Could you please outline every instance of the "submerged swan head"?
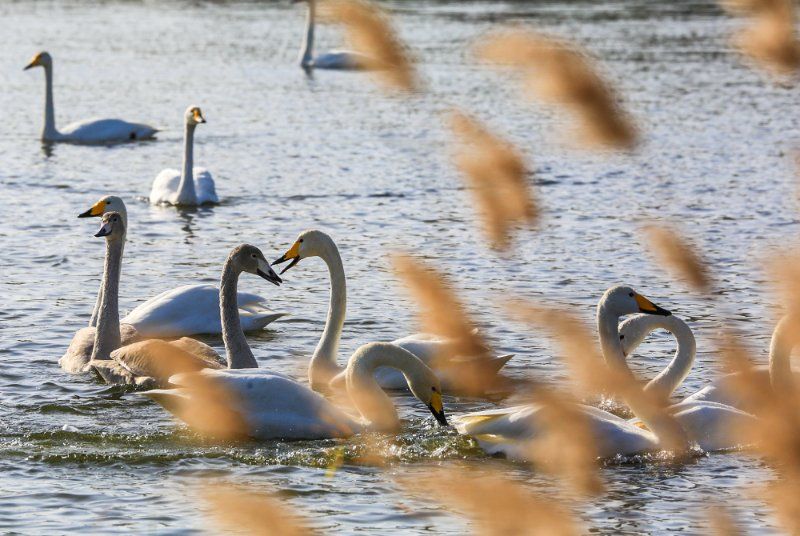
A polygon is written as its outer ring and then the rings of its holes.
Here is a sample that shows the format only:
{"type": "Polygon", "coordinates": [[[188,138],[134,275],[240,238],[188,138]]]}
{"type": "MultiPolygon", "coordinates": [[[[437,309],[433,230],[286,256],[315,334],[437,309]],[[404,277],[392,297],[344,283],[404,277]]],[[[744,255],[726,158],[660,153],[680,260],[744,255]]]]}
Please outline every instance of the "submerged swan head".
{"type": "Polygon", "coordinates": [[[185,113],[185,121],[187,125],[192,126],[196,126],[197,124],[206,123],[206,121],[202,113],[201,109],[197,106],[190,106],[185,113]]]}
{"type": "Polygon", "coordinates": [[[29,63],[25,66],[23,70],[27,70],[37,66],[47,67],[52,65],[52,59],[48,52],[43,51],[36,54],[29,63]]]}
{"type": "Polygon", "coordinates": [[[301,259],[311,257],[321,257],[334,243],[332,238],[324,232],[312,229],[301,232],[289,250],[282,256],[272,263],[273,266],[284,262],[291,261],[280,273],[282,274],[297,264],[301,259]]]}
{"type": "Polygon", "coordinates": [[[101,198],[87,210],[79,214],[77,218],[100,217],[109,212],[118,212],[122,218],[123,222],[127,229],[127,212],[126,207],[122,199],[116,196],[109,195],[101,198]]]}
{"type": "Polygon", "coordinates": [[[276,285],[282,284],[282,280],[272,269],[259,248],[248,244],[243,244],[233,249],[228,258],[228,263],[238,272],[246,272],[259,276],[276,285]]]}
{"type": "Polygon", "coordinates": [[[122,239],[125,235],[125,226],[122,216],[117,212],[109,212],[103,215],[102,220],[101,227],[94,236],[97,237],[105,237],[110,241],[122,239]]]}
{"type": "Polygon", "coordinates": [[[669,311],[658,306],[628,286],[619,285],[610,288],[606,291],[601,299],[599,307],[617,318],[623,316],[636,313],[641,313],[665,316],[672,315],[669,311]]]}

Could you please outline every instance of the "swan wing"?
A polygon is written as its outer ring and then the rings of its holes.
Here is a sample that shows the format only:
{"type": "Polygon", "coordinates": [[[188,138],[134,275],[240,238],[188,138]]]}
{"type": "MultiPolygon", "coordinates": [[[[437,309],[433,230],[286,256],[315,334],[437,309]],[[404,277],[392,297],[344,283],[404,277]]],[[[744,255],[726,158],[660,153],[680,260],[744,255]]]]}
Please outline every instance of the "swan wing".
{"type": "Polygon", "coordinates": [[[193,168],[193,173],[198,204],[215,204],[219,203],[219,200],[215,190],[215,184],[212,176],[207,169],[200,167],[193,168]]]}
{"type": "Polygon", "coordinates": [[[152,184],[149,200],[151,204],[171,203],[177,194],[181,173],[177,169],[168,168],[163,170],[157,175],[152,184]]]}
{"type": "Polygon", "coordinates": [[[699,402],[679,404],[679,410],[673,415],[686,432],[690,440],[694,442],[703,450],[707,452],[730,449],[745,446],[741,441],[741,431],[751,429],[757,424],[755,416],[730,406],[711,402],[699,402]]]}
{"type": "Polygon", "coordinates": [[[119,348],[111,353],[111,358],[133,378],[151,378],[159,385],[166,385],[169,378],[175,374],[198,371],[209,367],[220,368],[221,366],[216,359],[211,359],[204,355],[198,355],[186,350],[196,349],[203,344],[195,341],[195,344],[188,343],[188,338],[177,344],[157,339],[149,339],[119,348]]]}
{"type": "MultiPolygon", "coordinates": [[[[224,370],[206,370],[200,373],[203,381],[212,381],[216,392],[226,394],[225,398],[215,397],[215,403],[225,404],[243,418],[249,436],[259,439],[314,439],[344,437],[354,434],[359,428],[358,424],[324,398],[300,383],[284,375],[272,373],[262,369],[243,369],[234,371],[224,370]]],[[[208,399],[199,398],[195,390],[184,386],[177,395],[166,395],[161,390],[151,396],[152,392],[144,393],[163,405],[169,411],[181,418],[181,410],[187,406],[177,396],[192,403],[207,403],[208,399]],[[165,396],[169,399],[166,404],[161,401],[165,396]]],[[[169,380],[179,385],[191,385],[198,376],[191,374],[182,374],[169,380]]]]}
{"type": "MultiPolygon", "coordinates": [[[[197,334],[221,334],[221,322],[219,304],[219,290],[215,285],[197,284],[178,287],[164,292],[139,305],[121,320],[132,325],[145,337],[172,337],[197,334]]],[[[264,299],[250,293],[239,293],[240,305],[244,295],[246,309],[240,311],[240,317],[243,329],[247,331],[261,329],[276,319],[281,317],[284,313],[276,313],[264,307],[259,309],[256,304],[264,303],[264,299]]]]}
{"type": "Polygon", "coordinates": [[[61,129],[62,136],[68,141],[87,144],[94,144],[117,143],[149,139],[155,136],[157,129],[145,124],[128,122],[120,119],[91,119],[83,121],[74,122],[61,129]]]}

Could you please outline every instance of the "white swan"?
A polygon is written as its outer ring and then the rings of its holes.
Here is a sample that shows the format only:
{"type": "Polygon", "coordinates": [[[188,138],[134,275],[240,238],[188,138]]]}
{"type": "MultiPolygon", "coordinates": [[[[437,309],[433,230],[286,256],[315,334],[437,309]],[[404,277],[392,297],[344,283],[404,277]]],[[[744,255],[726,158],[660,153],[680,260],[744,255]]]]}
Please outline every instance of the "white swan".
{"type": "Polygon", "coordinates": [[[126,346],[122,345],[118,308],[119,284],[126,231],[121,214],[111,211],[103,216],[102,226],[95,236],[106,238],[106,254],[104,266],[102,295],[91,357],[84,370],[94,370],[106,383],[145,386],[164,384],[170,375],[180,372],[198,370],[207,367],[221,367],[216,352],[203,343],[185,338],[171,342],[156,340],[144,340],[126,346]]]}
{"type": "MultiPolygon", "coordinates": [[[[309,381],[314,391],[326,391],[333,381],[333,387],[341,387],[344,380],[343,370],[337,363],[338,348],[346,313],[346,279],[342,261],[338,248],[330,236],[320,230],[308,230],[301,233],[288,251],[272,265],[292,261],[281,271],[282,275],[304,258],[319,257],[326,263],[329,271],[331,290],[329,307],[325,328],[309,364],[309,381]]],[[[512,356],[507,355],[484,361],[453,360],[448,363],[441,363],[444,367],[436,368],[437,357],[448,354],[448,348],[452,342],[429,334],[415,334],[391,342],[410,352],[434,369],[446,391],[459,390],[458,367],[480,367],[483,374],[495,375],[512,356]]],[[[383,389],[404,389],[407,384],[402,374],[396,368],[383,368],[376,371],[377,380],[383,389]]]]}
{"type": "MultiPolygon", "coordinates": [[[[503,453],[511,459],[526,460],[530,442],[542,433],[544,425],[540,420],[541,404],[528,405],[482,411],[454,417],[453,422],[459,432],[472,436],[485,451],[491,454],[503,453]]],[[[643,419],[650,430],[646,430],[620,417],[588,405],[581,405],[581,409],[589,420],[596,440],[600,457],[605,458],[617,455],[631,455],[661,449],[661,437],[685,437],[682,430],[676,429],[674,424],[658,419],[643,419]]],[[[639,312],[658,315],[669,315],[669,312],[655,305],[629,287],[615,286],[608,290],[601,299],[597,309],[597,319],[603,353],[622,353],[618,330],[618,320],[622,316],[639,312]]],[[[631,407],[636,415],[638,408],[631,407]]]]}
{"type": "Polygon", "coordinates": [[[300,66],[307,71],[311,69],[342,70],[368,70],[376,63],[368,56],[354,51],[342,50],[334,50],[314,56],[314,44],[316,9],[316,0],[292,0],[293,3],[307,2],[308,6],[305,31],[300,53],[300,66]]]}
{"type": "MultiPolygon", "coordinates": [[[[220,313],[219,288],[210,284],[193,284],[180,286],[163,292],[139,305],[131,311],[122,319],[123,331],[127,325],[133,327],[142,337],[155,338],[165,338],[199,334],[222,334],[220,313]]],[[[239,311],[244,331],[258,331],[285,314],[272,311],[267,305],[265,297],[241,291],[238,295],[239,311]]],[[[124,201],[116,196],[104,196],[90,208],[78,216],[79,218],[98,217],[110,211],[118,211],[127,227],[127,211],[124,201]]],[[[101,297],[99,293],[89,326],[96,326],[96,318],[101,297]]],[[[89,341],[93,340],[93,333],[89,341]]]]}
{"type": "MultiPolygon", "coordinates": [[[[689,373],[696,355],[696,343],[693,333],[686,323],[673,315],[665,316],[636,315],[625,320],[620,326],[620,336],[625,355],[628,356],[644,341],[648,334],[657,329],[665,329],[675,336],[678,346],[673,358],[667,367],[645,386],[645,390],[652,390],[666,400],[682,382],[689,373]]],[[[686,432],[689,439],[705,451],[714,451],[734,448],[741,446],[740,437],[744,427],[755,424],[755,417],[734,407],[711,401],[684,400],[667,408],[668,412],[679,422],[686,432]]],[[[643,426],[641,419],[634,418],[629,421],[638,426],[643,426]]]]}
{"type": "Polygon", "coordinates": [[[53,93],[53,62],[51,56],[46,52],[39,52],[23,70],[27,70],[37,66],[43,67],[45,72],[46,86],[44,126],[41,139],[46,142],[69,142],[79,144],[104,144],[137,141],[153,138],[156,133],[157,129],[148,125],[128,122],[118,119],[94,119],[72,123],[60,130],[56,129],[53,93]]]}
{"type": "Polygon", "coordinates": [[[162,170],[154,180],[149,197],[150,204],[167,204],[179,206],[195,206],[219,203],[214,181],[210,173],[205,168],[193,167],[193,149],[194,131],[197,125],[206,122],[199,107],[195,106],[190,106],[185,113],[184,150],[182,171],[169,168],[162,170]]]}
{"type": "Polygon", "coordinates": [[[180,386],[176,389],[154,390],[143,393],[199,432],[213,435],[219,424],[196,418],[198,413],[234,415],[243,426],[245,435],[258,439],[282,439],[286,440],[340,438],[351,436],[363,430],[395,433],[400,427],[400,422],[393,404],[373,379],[374,368],[382,366],[391,366],[403,371],[413,394],[427,407],[441,425],[447,425],[437,378],[419,359],[399,347],[386,343],[370,343],[358,348],[349,361],[347,371],[347,390],[361,418],[352,416],[303,384],[284,375],[261,369],[237,370],[204,370],[196,374],[183,374],[170,378],[171,383],[180,386]],[[204,393],[209,389],[207,382],[205,389],[197,389],[198,380],[212,383],[212,391],[223,396],[210,397],[204,393]],[[210,407],[206,410],[203,406],[223,406],[223,411],[210,407]]]}
{"type": "MultiPolygon", "coordinates": [[[[784,389],[789,381],[796,383],[800,380],[800,371],[793,371],[791,367],[791,352],[797,344],[796,321],[789,315],[782,318],[776,325],[772,335],[769,353],[769,366],[757,366],[751,373],[755,374],[755,378],[772,385],[773,389],[784,389]]],[[[759,408],[750,406],[750,401],[746,393],[742,393],[736,386],[738,379],[738,373],[732,373],[716,379],[693,394],[686,397],[683,402],[714,402],[738,408],[750,412],[756,412],[759,408]]]]}

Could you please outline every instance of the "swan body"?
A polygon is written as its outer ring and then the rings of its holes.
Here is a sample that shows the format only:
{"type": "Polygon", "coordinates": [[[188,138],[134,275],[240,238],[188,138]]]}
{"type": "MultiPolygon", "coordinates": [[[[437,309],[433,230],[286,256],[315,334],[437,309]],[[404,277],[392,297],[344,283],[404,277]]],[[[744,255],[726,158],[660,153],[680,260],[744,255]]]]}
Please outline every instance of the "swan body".
{"type": "MultiPolygon", "coordinates": [[[[530,442],[543,432],[545,424],[542,420],[542,406],[537,404],[525,405],[471,413],[455,417],[453,421],[458,431],[474,438],[483,449],[492,454],[501,453],[515,460],[527,460],[530,442]]],[[[616,455],[633,455],[661,448],[660,435],[669,424],[664,422],[647,422],[650,429],[646,429],[613,414],[587,405],[581,405],[580,409],[589,421],[595,437],[599,455],[604,458],[616,455]]],[[[604,354],[614,353],[623,354],[618,329],[618,321],[621,316],[640,312],[656,315],[669,316],[669,312],[653,304],[648,300],[628,287],[616,286],[606,292],[598,304],[597,318],[601,341],[604,354]]],[[[680,430],[671,430],[679,436],[683,436],[680,430]]]]}
{"type": "Polygon", "coordinates": [[[158,174],[153,183],[149,198],[150,204],[164,204],[184,206],[196,206],[206,204],[215,204],[219,202],[215,189],[215,183],[210,173],[204,168],[193,167],[193,150],[194,132],[197,124],[207,123],[199,107],[191,105],[185,112],[184,154],[182,171],[171,169],[164,169],[158,174]]]}
{"type": "MultiPolygon", "coordinates": [[[[162,338],[196,334],[222,334],[219,301],[219,291],[216,286],[209,284],[194,284],[181,286],[164,292],[139,305],[123,318],[121,322],[129,324],[144,336],[162,338]]],[[[272,311],[267,307],[265,298],[252,293],[238,292],[238,304],[243,330],[248,331],[259,330],[285,314],[272,311]]]]}
{"type": "Polygon", "coordinates": [[[53,94],[53,65],[51,56],[46,52],[41,52],[35,56],[24,70],[39,66],[45,69],[46,86],[45,113],[45,121],[41,139],[46,142],[66,142],[80,144],[109,144],[152,139],[158,130],[146,124],[128,122],[120,119],[93,119],[71,123],[60,130],[56,129],[53,94]]]}
{"type": "Polygon", "coordinates": [[[352,417],[311,389],[287,376],[251,366],[257,364],[238,321],[238,311],[234,303],[236,277],[242,270],[258,274],[277,284],[281,282],[256,247],[244,245],[233,250],[222,273],[233,275],[226,282],[223,274],[222,294],[223,336],[229,363],[238,364],[230,370],[204,370],[194,374],[179,374],[169,379],[178,389],[148,391],[145,395],[156,401],[174,415],[202,433],[213,433],[216,423],[201,422],[194,418],[198,410],[202,413],[220,414],[219,408],[243,426],[242,434],[258,439],[314,439],[348,437],[366,427],[379,430],[395,430],[400,426],[395,408],[374,380],[373,373],[377,366],[394,366],[403,370],[412,391],[418,399],[425,403],[440,423],[446,424],[438,379],[418,358],[396,346],[385,343],[374,343],[362,346],[351,357],[347,370],[347,390],[363,419],[352,417]]]}
{"type": "MultiPolygon", "coordinates": [[[[126,325],[136,330],[141,338],[168,338],[202,334],[222,334],[218,286],[206,284],[194,284],[173,288],[149,299],[132,310],[121,320],[124,334],[126,325]]],[[[266,299],[258,295],[245,292],[238,292],[238,303],[243,327],[245,331],[259,330],[285,314],[272,311],[266,304],[266,299]]],[[[127,229],[127,211],[124,201],[116,196],[105,196],[84,212],[79,214],[78,218],[97,217],[111,211],[119,212],[127,229]]],[[[102,292],[99,292],[89,326],[95,326],[102,292]]],[[[127,342],[134,342],[136,338],[130,338],[127,342]]],[[[91,355],[91,347],[87,352],[91,355]]]]}
{"type": "Polygon", "coordinates": [[[96,236],[106,238],[106,255],[97,325],[94,329],[95,336],[90,359],[85,368],[94,372],[107,383],[118,385],[132,385],[147,388],[165,383],[171,374],[186,370],[197,370],[207,366],[221,367],[215,351],[199,341],[183,340],[169,342],[157,340],[146,340],[123,346],[118,311],[118,290],[123,249],[126,232],[122,216],[116,212],[110,212],[103,215],[103,223],[96,236]]]}
{"type": "MultiPolygon", "coordinates": [[[[303,258],[319,256],[326,264],[330,275],[331,291],[328,313],[324,330],[309,364],[309,382],[314,391],[325,391],[331,388],[340,389],[344,383],[344,371],[336,362],[339,344],[346,314],[346,278],[339,250],[331,237],[320,230],[308,230],[301,233],[288,251],[272,265],[291,261],[281,274],[293,267],[303,258]]],[[[508,355],[486,360],[459,360],[457,355],[448,360],[440,359],[452,342],[430,334],[416,334],[395,340],[394,344],[410,352],[420,359],[439,376],[443,386],[449,390],[459,390],[461,383],[459,379],[459,370],[463,373],[467,367],[481,367],[480,372],[493,378],[512,356],[508,355]]],[[[392,367],[385,369],[377,369],[375,373],[381,387],[385,389],[402,389],[408,385],[401,373],[392,367]]]]}
{"type": "MultiPolygon", "coordinates": [[[[739,409],[735,406],[713,401],[688,398],[666,409],[684,429],[689,439],[706,452],[729,449],[741,446],[739,439],[742,427],[755,424],[755,417],[739,409]]],[[[692,331],[684,321],[673,315],[665,317],[642,315],[635,315],[625,320],[620,326],[620,336],[625,355],[629,356],[643,341],[649,333],[659,328],[667,330],[674,335],[678,343],[678,347],[671,362],[657,377],[645,386],[645,390],[655,390],[661,397],[668,398],[689,373],[696,355],[696,342],[692,331]]],[[[630,422],[638,426],[644,426],[640,419],[631,419],[630,422]]]]}
{"type": "MultiPolygon", "coordinates": [[[[91,359],[93,349],[96,335],[96,327],[89,326],[82,328],[77,331],[64,355],[59,359],[58,363],[63,370],[69,373],[75,374],[85,372],[87,365],[91,359]]],[[[140,340],[141,336],[132,326],[124,324],[120,325],[121,345],[128,345],[140,340]]]]}
{"type": "MultiPolygon", "coordinates": [[[[371,70],[376,63],[374,59],[364,54],[347,50],[334,50],[314,56],[314,45],[316,10],[316,0],[307,0],[308,7],[305,30],[300,52],[300,66],[307,71],[314,69],[359,71],[360,70],[371,70]]],[[[294,4],[304,0],[293,0],[294,4]]]]}

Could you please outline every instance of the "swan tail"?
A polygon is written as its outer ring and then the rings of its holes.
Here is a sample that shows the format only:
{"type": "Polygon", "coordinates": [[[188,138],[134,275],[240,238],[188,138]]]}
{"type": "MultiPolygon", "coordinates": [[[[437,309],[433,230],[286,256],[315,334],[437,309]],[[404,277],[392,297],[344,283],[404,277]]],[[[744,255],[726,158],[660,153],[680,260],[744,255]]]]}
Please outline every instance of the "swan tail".
{"type": "Polygon", "coordinates": [[[240,314],[242,324],[244,331],[254,331],[262,329],[276,320],[286,315],[286,313],[268,311],[263,313],[250,314],[244,315],[240,314]]]}

